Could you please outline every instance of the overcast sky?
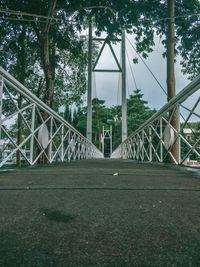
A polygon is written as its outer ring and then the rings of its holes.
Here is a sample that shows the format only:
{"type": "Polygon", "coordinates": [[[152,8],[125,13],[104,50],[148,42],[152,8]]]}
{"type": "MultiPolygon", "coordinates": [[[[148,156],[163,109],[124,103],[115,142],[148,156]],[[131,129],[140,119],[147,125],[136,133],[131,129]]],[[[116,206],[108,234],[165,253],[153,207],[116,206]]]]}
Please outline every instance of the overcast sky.
{"type": "MultiPolygon", "coordinates": [[[[135,89],[135,85],[132,76],[129,62],[128,57],[131,62],[132,71],[133,71],[137,86],[137,88],[141,89],[144,95],[144,99],[148,101],[148,105],[152,108],[160,109],[166,102],[166,96],[161,89],[144,64],[139,58],[139,64],[133,64],[132,59],[137,56],[134,50],[126,38],[127,64],[127,95],[132,94],[135,89]]],[[[110,106],[120,104],[121,100],[121,96],[118,87],[119,73],[99,73],[95,72],[95,78],[93,78],[93,96],[106,101],[106,106],[110,106]]],[[[154,50],[145,61],[148,65],[151,70],[157,78],[162,86],[166,89],[166,59],[163,58],[162,53],[164,49],[161,42],[157,38],[156,40],[154,50]]],[[[104,50],[98,64],[96,68],[117,68],[110,50],[107,46],[104,50]]],[[[181,72],[180,60],[178,60],[176,64],[176,84],[177,92],[184,88],[189,82],[186,77],[181,72]]],[[[114,49],[116,52],[118,58],[120,61],[120,49],[119,45],[113,45],[114,49]]],[[[132,39],[130,35],[127,35],[128,39],[132,42],[132,39]]]]}

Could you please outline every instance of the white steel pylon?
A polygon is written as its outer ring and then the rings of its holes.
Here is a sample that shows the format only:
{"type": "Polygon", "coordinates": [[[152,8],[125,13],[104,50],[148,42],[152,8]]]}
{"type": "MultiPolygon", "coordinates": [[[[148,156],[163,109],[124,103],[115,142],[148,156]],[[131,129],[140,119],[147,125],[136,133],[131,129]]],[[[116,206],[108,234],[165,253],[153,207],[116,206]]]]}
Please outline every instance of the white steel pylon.
{"type": "Polygon", "coordinates": [[[87,106],[87,137],[91,142],[92,140],[92,73],[95,72],[117,72],[121,73],[121,77],[122,103],[122,143],[127,137],[127,111],[126,88],[126,65],[125,42],[125,31],[122,32],[122,37],[120,38],[111,39],[107,36],[106,38],[99,38],[93,37],[92,32],[92,24],[90,21],[89,26],[88,51],[88,83],[87,106]],[[102,69],[96,68],[105,46],[109,47],[117,67],[117,68],[102,69]],[[103,42],[103,44],[94,63],[93,64],[92,53],[93,41],[103,42]],[[122,62],[119,62],[117,58],[116,54],[112,46],[112,42],[121,42],[121,56],[122,62]]]}

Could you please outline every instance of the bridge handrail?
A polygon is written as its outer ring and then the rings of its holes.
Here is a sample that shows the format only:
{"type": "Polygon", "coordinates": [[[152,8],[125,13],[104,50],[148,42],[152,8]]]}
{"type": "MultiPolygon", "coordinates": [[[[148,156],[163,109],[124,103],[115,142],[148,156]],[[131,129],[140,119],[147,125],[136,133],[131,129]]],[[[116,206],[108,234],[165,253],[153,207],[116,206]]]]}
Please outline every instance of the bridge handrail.
{"type": "Polygon", "coordinates": [[[58,120],[66,125],[84,139],[86,139],[88,143],[90,143],[94,146],[89,140],[78,131],[61,116],[58,114],[51,108],[43,102],[29,90],[12,76],[1,67],[0,68],[0,76],[1,76],[6,79],[6,82],[13,87],[15,87],[16,91],[20,92],[22,94],[30,100],[35,102],[43,111],[47,111],[48,113],[52,115],[58,120]]]}
{"type": "Polygon", "coordinates": [[[156,120],[160,117],[165,113],[173,108],[176,104],[180,104],[181,103],[188,97],[198,90],[200,87],[200,74],[199,76],[185,87],[174,97],[158,111],[154,114],[144,123],[133,133],[128,137],[128,138],[134,135],[148,125],[156,120]]]}
{"type": "MultiPolygon", "coordinates": [[[[1,88],[1,93],[0,98],[1,106],[2,108],[3,94],[3,88],[4,84],[7,85],[17,92],[26,99],[32,104],[33,104],[42,111],[48,114],[48,116],[53,118],[54,119],[64,127],[64,126],[72,132],[76,137],[77,143],[81,140],[82,144],[86,145],[92,149],[93,153],[93,157],[103,158],[103,155],[100,150],[99,151],[95,145],[94,145],[84,136],[71,125],[61,116],[58,114],[52,109],[31,92],[23,85],[1,67],[0,68],[0,78],[2,83],[1,88]]],[[[0,127],[2,131],[2,114],[1,114],[0,114],[0,118],[1,122],[0,127]]],[[[38,131],[39,130],[34,130],[33,134],[35,135],[38,131]]],[[[19,147],[19,151],[22,152],[21,147],[23,146],[19,147]]],[[[22,113],[22,109],[21,111],[18,111],[18,113],[22,113]]],[[[0,166],[2,166],[2,163],[0,163],[0,166]]],[[[0,109],[0,113],[3,111],[1,110],[0,109]]],[[[91,159],[91,154],[90,156],[88,155],[91,159]]],[[[13,143],[13,140],[10,141],[13,143]]],[[[70,148],[70,143],[69,146],[70,148]]]]}
{"type": "MultiPolygon", "coordinates": [[[[142,132],[145,128],[150,126],[151,125],[156,121],[163,117],[166,113],[179,106],[182,106],[182,103],[189,97],[198,90],[200,89],[200,75],[198,75],[195,79],[186,86],[174,97],[158,111],[154,114],[145,122],[137,129],[125,140],[114,150],[110,158],[119,157],[120,153],[121,157],[127,157],[121,154],[127,154],[122,151],[123,150],[123,146],[125,145],[134,138],[138,134],[142,132]]],[[[176,132],[172,125],[169,126],[176,132]]],[[[186,144],[186,142],[188,141],[184,140],[186,144]]],[[[163,145],[165,144],[162,141],[163,145]]],[[[163,135],[161,138],[163,139],[163,135]]],[[[198,151],[197,154],[199,154],[198,151]]]]}

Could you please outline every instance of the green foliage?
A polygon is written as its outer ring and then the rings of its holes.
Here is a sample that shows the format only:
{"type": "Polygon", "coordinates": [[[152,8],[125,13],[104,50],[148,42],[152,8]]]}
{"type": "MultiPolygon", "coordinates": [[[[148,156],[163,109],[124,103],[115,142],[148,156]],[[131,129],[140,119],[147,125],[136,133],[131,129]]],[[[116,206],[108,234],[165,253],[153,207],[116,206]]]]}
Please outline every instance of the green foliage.
{"type": "MultiPolygon", "coordinates": [[[[109,126],[108,121],[108,120],[112,118],[112,115],[110,109],[105,106],[105,101],[96,98],[92,100],[92,130],[93,142],[99,147],[100,134],[101,134],[103,125],[104,126],[109,126]]],[[[78,108],[77,111],[75,109],[73,116],[73,123],[74,127],[78,129],[82,134],[86,136],[87,113],[87,107],[82,107],[84,108],[78,108]]]]}
{"type": "MultiPolygon", "coordinates": [[[[53,78],[52,107],[58,111],[61,105],[68,106],[74,103],[81,106],[81,98],[86,90],[86,79],[85,74],[87,63],[87,50],[85,41],[77,33],[88,27],[88,21],[91,20],[96,28],[97,35],[105,31],[111,36],[120,34],[123,29],[132,34],[136,47],[137,52],[140,52],[145,59],[151,51],[154,44],[154,38],[155,34],[159,35],[165,38],[167,30],[167,5],[168,1],[154,0],[149,1],[127,0],[103,0],[100,2],[96,0],[76,1],[57,0],[56,7],[53,11],[51,9],[51,4],[55,1],[37,0],[33,1],[5,0],[0,0],[1,8],[9,10],[19,11],[19,14],[11,14],[8,12],[1,13],[0,24],[0,64],[11,72],[15,77],[21,81],[40,98],[45,102],[49,93],[47,67],[49,68],[52,80],[53,78]],[[57,20],[48,20],[45,18],[26,16],[25,13],[36,14],[40,16],[49,16],[50,11],[57,20]],[[49,39],[45,48],[44,46],[45,38],[49,39]],[[49,22],[51,23],[47,33],[47,27],[49,22]],[[48,53],[48,64],[45,62],[48,53]]],[[[199,0],[176,0],[176,50],[182,57],[183,72],[188,74],[191,79],[198,74],[200,69],[199,52],[200,40],[199,21],[200,4],[199,0]]],[[[134,112],[131,108],[128,124],[130,129],[133,130],[138,126],[143,119],[144,114],[136,118],[134,112]]],[[[132,96],[129,101],[138,106],[137,99],[140,96],[132,96]]],[[[137,58],[133,58],[134,63],[137,63],[137,58]]],[[[94,123],[95,131],[98,127],[94,123]]],[[[144,113],[148,114],[148,108],[144,113]]]]}
{"type": "MultiPolygon", "coordinates": [[[[121,142],[121,106],[114,106],[108,109],[105,105],[105,101],[95,98],[92,102],[93,106],[92,107],[92,117],[93,115],[92,121],[93,141],[96,146],[100,148],[100,138],[102,131],[103,125],[107,130],[112,124],[113,132],[113,148],[116,148],[121,142]]],[[[156,112],[152,110],[147,106],[148,102],[143,99],[143,95],[139,89],[134,91],[134,95],[131,95],[129,99],[127,99],[127,115],[128,133],[129,135],[139,127],[143,123],[156,112]]],[[[74,111],[73,118],[73,124],[82,134],[86,135],[87,110],[88,108],[84,107],[74,111]]]]}
{"type": "MultiPolygon", "coordinates": [[[[184,0],[176,0],[175,14],[176,41],[175,51],[177,55],[181,55],[182,59],[181,64],[183,73],[188,75],[189,78],[192,79],[199,74],[200,70],[200,62],[199,60],[200,56],[199,52],[200,40],[200,30],[199,32],[200,24],[200,0],[190,0],[192,1],[184,0]]],[[[166,17],[167,11],[167,5],[168,1],[166,0],[164,1],[156,1],[161,3],[155,6],[153,14],[152,12],[153,18],[152,16],[153,25],[158,35],[163,36],[163,43],[166,47],[167,25],[167,21],[166,17]]],[[[166,52],[162,55],[166,56],[166,52]]]]}
{"type": "Polygon", "coordinates": [[[134,91],[134,95],[130,95],[130,96],[127,102],[127,118],[128,134],[130,134],[138,128],[149,118],[155,113],[155,110],[151,110],[148,106],[145,106],[149,103],[147,101],[143,100],[143,94],[140,92],[142,91],[138,89],[134,91]]]}
{"type": "MultiPolygon", "coordinates": [[[[137,52],[140,52],[145,59],[151,51],[154,45],[154,36],[157,34],[165,38],[167,30],[167,1],[155,0],[147,1],[113,0],[73,1],[57,0],[55,9],[51,10],[52,0],[18,1],[0,0],[1,8],[16,11],[35,14],[42,16],[49,16],[50,11],[58,19],[51,21],[47,36],[45,35],[48,22],[45,18],[30,17],[25,15],[12,15],[7,12],[1,13],[0,24],[0,64],[8,69],[17,79],[24,71],[25,83],[35,92],[44,102],[49,94],[47,68],[48,68],[54,82],[54,88],[51,96],[53,108],[58,109],[66,100],[70,106],[73,102],[81,104],[81,95],[86,91],[86,85],[85,72],[87,63],[86,56],[87,50],[83,41],[77,33],[88,26],[88,21],[92,20],[98,34],[105,31],[111,36],[120,34],[123,29],[132,34],[136,47],[137,52]],[[25,38],[24,43],[26,48],[25,55],[25,71],[20,68],[20,54],[21,48],[20,37],[23,30],[25,30],[25,38]],[[44,48],[44,38],[48,39],[48,45],[44,48]],[[47,56],[49,63],[46,62],[47,56]]],[[[191,79],[198,74],[200,68],[199,61],[200,55],[199,48],[200,44],[199,31],[199,16],[200,6],[199,0],[176,0],[176,50],[183,58],[182,64],[184,73],[188,74],[191,79]]],[[[137,58],[134,58],[134,63],[137,63],[137,58]]]]}
{"type": "MultiPolygon", "coordinates": [[[[57,111],[61,105],[66,104],[66,98],[69,105],[73,103],[80,104],[81,100],[81,96],[85,93],[86,87],[86,80],[85,73],[87,62],[86,54],[87,50],[84,42],[76,32],[76,25],[67,23],[72,13],[61,11],[59,7],[57,13],[58,20],[51,23],[48,35],[48,45],[44,47],[45,30],[48,20],[22,15],[20,17],[6,13],[1,13],[0,24],[0,65],[5,68],[46,103],[49,93],[47,72],[46,69],[47,65],[46,61],[47,55],[51,70],[51,79],[55,79],[52,95],[52,105],[57,111]],[[45,52],[48,49],[49,56],[45,52]],[[23,43],[21,41],[23,32],[23,43]],[[23,65],[22,63],[23,56],[23,65]]],[[[6,0],[1,2],[1,8],[40,15],[44,16],[48,16],[51,1],[16,1],[10,1],[6,0]]],[[[59,4],[65,4],[65,1],[59,1],[59,4]]]]}
{"type": "Polygon", "coordinates": [[[85,136],[86,136],[86,132],[87,116],[87,111],[86,107],[80,108],[80,107],[76,110],[74,110],[73,117],[73,126],[85,136]]]}
{"type": "Polygon", "coordinates": [[[65,110],[63,116],[66,121],[71,124],[72,124],[72,115],[71,108],[67,106],[66,105],[65,110]]]}

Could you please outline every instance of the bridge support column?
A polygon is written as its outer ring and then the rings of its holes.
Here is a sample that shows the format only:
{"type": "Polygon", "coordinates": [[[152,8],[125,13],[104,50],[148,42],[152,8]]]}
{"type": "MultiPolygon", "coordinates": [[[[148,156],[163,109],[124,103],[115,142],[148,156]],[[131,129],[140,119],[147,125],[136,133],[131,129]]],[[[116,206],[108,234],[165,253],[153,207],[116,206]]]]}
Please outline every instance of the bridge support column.
{"type": "Polygon", "coordinates": [[[125,31],[123,31],[122,34],[122,52],[121,50],[122,56],[122,143],[127,137],[127,109],[126,92],[126,63],[125,40],[125,31]]]}
{"type": "Polygon", "coordinates": [[[122,99],[122,141],[124,141],[127,137],[127,110],[126,87],[126,54],[125,35],[125,31],[122,32],[122,38],[109,39],[108,37],[104,38],[93,38],[92,33],[92,23],[90,20],[89,25],[88,50],[88,79],[87,102],[87,137],[91,142],[92,140],[92,73],[99,72],[112,73],[112,72],[116,73],[117,72],[121,73],[121,77],[122,77],[121,81],[122,99]],[[104,69],[97,68],[97,65],[104,49],[107,44],[109,47],[116,64],[116,68],[102,68],[104,69]],[[104,42],[94,63],[94,65],[92,61],[92,44],[93,40],[96,41],[104,42]],[[112,46],[112,41],[119,42],[121,41],[121,56],[122,60],[121,65],[118,60],[115,52],[112,46]]]}
{"type": "Polygon", "coordinates": [[[34,138],[35,122],[35,116],[36,106],[34,103],[32,109],[31,125],[31,133],[32,135],[30,141],[30,159],[31,165],[33,165],[34,159],[34,138]]]}
{"type": "Polygon", "coordinates": [[[162,120],[163,120],[161,116],[160,121],[160,162],[163,162],[163,142],[162,144],[163,136],[163,124],[162,120]]]}
{"type": "Polygon", "coordinates": [[[92,24],[93,23],[89,22],[89,32],[88,49],[88,83],[87,100],[87,134],[87,139],[91,141],[92,141],[92,24]]]}

